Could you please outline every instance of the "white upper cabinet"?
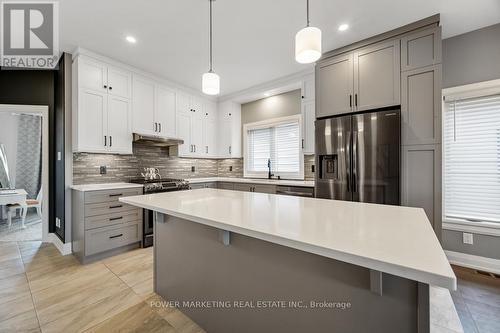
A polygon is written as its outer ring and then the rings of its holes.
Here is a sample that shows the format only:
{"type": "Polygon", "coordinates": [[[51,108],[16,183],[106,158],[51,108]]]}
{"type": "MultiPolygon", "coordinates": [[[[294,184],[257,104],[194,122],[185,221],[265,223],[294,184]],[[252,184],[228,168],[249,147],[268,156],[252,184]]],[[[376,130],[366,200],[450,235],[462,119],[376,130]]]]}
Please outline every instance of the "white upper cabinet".
{"type": "Polygon", "coordinates": [[[207,157],[216,157],[218,153],[217,138],[217,110],[216,103],[208,102],[204,104],[202,119],[203,117],[203,142],[204,146],[203,155],[207,157]]]}
{"type": "Polygon", "coordinates": [[[108,66],[107,71],[107,87],[109,94],[115,96],[123,98],[130,99],[131,97],[131,73],[120,69],[108,66]]]}
{"type": "Polygon", "coordinates": [[[156,100],[155,115],[155,119],[158,124],[158,131],[160,136],[176,137],[176,95],[175,91],[168,88],[164,86],[158,85],[156,91],[156,100]]]}
{"type": "Polygon", "coordinates": [[[315,123],[314,125],[315,119],[315,101],[302,102],[302,125],[303,127],[302,136],[303,134],[302,143],[303,154],[314,154],[315,150],[315,123]]]}
{"type": "Polygon", "coordinates": [[[310,101],[315,99],[315,79],[314,75],[309,75],[302,81],[301,96],[302,100],[305,101],[310,101]]]}
{"type": "Polygon", "coordinates": [[[241,105],[230,101],[219,103],[218,118],[218,123],[217,130],[218,134],[217,139],[218,153],[218,157],[223,158],[242,158],[241,129],[241,105]]]}
{"type": "Polygon", "coordinates": [[[130,99],[131,85],[131,73],[112,67],[107,64],[85,56],[78,56],[73,64],[73,151],[78,152],[132,154],[131,113],[130,99]]]}
{"type": "Polygon", "coordinates": [[[132,132],[147,135],[157,135],[158,126],[154,119],[155,111],[155,85],[154,81],[135,75],[134,74],[133,81],[132,114],[133,115],[132,120],[133,125],[132,132]]]}

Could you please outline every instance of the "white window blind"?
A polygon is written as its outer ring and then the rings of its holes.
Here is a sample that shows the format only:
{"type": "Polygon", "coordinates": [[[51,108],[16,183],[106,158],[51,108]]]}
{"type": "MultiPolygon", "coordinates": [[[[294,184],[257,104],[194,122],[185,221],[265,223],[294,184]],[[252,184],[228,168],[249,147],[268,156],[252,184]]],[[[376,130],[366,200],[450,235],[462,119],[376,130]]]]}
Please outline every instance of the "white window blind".
{"type": "Polygon", "coordinates": [[[473,222],[493,222],[500,223],[500,94],[460,100],[445,103],[444,124],[444,211],[445,219],[452,220],[463,220],[473,222]]]}
{"type": "Polygon", "coordinates": [[[268,169],[268,161],[270,158],[272,172],[283,177],[298,178],[303,177],[303,172],[301,156],[300,133],[300,124],[298,119],[284,123],[272,124],[268,126],[261,125],[256,128],[248,128],[246,136],[247,144],[246,169],[245,171],[254,176],[267,175],[268,169]]]}

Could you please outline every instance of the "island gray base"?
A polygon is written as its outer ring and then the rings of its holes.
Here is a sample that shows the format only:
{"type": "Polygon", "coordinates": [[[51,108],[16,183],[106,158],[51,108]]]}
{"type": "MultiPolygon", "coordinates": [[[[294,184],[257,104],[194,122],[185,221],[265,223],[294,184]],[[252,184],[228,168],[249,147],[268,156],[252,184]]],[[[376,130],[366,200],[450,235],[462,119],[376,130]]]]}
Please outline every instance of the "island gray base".
{"type": "Polygon", "coordinates": [[[373,272],[366,268],[338,261],[238,234],[231,233],[229,245],[224,244],[221,230],[172,216],[158,214],[158,218],[155,224],[154,272],[155,278],[155,292],[177,307],[209,333],[280,332],[292,333],[315,332],[340,332],[429,333],[429,291],[427,285],[388,274],[382,274],[381,293],[373,292],[373,272]],[[311,302],[325,307],[312,308],[311,302]]]}

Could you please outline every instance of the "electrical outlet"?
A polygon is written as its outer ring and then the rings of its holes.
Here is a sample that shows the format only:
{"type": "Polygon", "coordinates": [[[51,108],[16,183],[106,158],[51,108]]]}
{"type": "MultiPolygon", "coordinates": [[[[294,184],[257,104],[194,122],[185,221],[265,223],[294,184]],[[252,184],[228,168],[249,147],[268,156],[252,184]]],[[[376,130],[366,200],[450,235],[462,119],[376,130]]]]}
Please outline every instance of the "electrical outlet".
{"type": "Polygon", "coordinates": [[[191,166],[191,172],[195,172],[195,166],[191,166]]]}
{"type": "Polygon", "coordinates": [[[103,175],[107,173],[107,167],[105,166],[100,166],[100,174],[103,175]]]}
{"type": "Polygon", "coordinates": [[[311,165],[311,172],[314,173],[315,171],[315,165],[311,165]]]}
{"type": "Polygon", "coordinates": [[[60,219],[56,217],[55,222],[57,228],[60,228],[61,227],[61,223],[60,219]]]}
{"type": "Polygon", "coordinates": [[[463,243],[466,244],[473,245],[473,234],[469,233],[463,233],[463,243]]]}
{"type": "Polygon", "coordinates": [[[229,171],[232,172],[233,171],[233,167],[231,166],[229,166],[229,171]]]}

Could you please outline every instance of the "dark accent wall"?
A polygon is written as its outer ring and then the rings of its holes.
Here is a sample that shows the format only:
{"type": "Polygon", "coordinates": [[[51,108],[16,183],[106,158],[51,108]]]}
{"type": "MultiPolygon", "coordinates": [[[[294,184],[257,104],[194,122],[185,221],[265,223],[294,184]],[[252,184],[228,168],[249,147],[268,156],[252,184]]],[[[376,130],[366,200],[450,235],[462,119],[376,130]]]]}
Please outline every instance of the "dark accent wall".
{"type": "MultiPolygon", "coordinates": [[[[55,92],[57,71],[45,70],[7,70],[0,67],[0,104],[10,104],[41,105],[48,106],[49,114],[49,187],[48,191],[49,201],[49,232],[55,232],[55,225],[56,207],[59,204],[56,197],[56,166],[55,164],[58,138],[64,138],[64,128],[61,128],[60,124],[56,126],[56,109],[55,92]]],[[[59,107],[57,113],[62,112],[59,107]]],[[[59,236],[63,242],[64,237],[59,236]]],[[[62,204],[64,209],[64,200],[62,204]]],[[[64,177],[62,180],[64,185],[64,177]]]]}
{"type": "Polygon", "coordinates": [[[500,79],[500,23],[492,26],[487,27],[443,40],[443,88],[451,87],[491,80],[500,79]]]}

